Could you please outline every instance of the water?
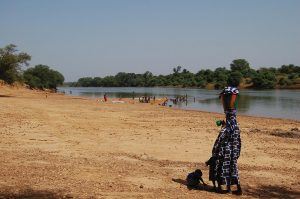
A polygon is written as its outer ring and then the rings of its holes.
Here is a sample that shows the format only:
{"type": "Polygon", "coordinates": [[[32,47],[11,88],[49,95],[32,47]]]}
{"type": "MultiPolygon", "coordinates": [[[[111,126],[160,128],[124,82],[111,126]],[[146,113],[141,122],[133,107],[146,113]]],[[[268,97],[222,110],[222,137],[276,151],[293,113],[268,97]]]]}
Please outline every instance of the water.
{"type": "MultiPolygon", "coordinates": [[[[144,96],[156,96],[156,98],[166,97],[170,98],[174,98],[177,96],[183,96],[187,95],[188,99],[187,103],[185,102],[179,103],[175,105],[170,102],[168,105],[182,109],[199,110],[222,113],[222,106],[218,97],[220,91],[214,90],[197,89],[175,88],[160,88],[154,87],[150,88],[138,87],[140,88],[132,87],[78,87],[58,87],[59,92],[64,92],[69,95],[82,96],[96,98],[103,98],[104,93],[107,93],[109,98],[132,98],[134,92],[135,97],[144,96]]],[[[260,91],[256,90],[240,90],[240,96],[238,106],[238,114],[257,116],[261,116],[279,118],[283,118],[300,120],[300,90],[264,90],[260,91]]]]}

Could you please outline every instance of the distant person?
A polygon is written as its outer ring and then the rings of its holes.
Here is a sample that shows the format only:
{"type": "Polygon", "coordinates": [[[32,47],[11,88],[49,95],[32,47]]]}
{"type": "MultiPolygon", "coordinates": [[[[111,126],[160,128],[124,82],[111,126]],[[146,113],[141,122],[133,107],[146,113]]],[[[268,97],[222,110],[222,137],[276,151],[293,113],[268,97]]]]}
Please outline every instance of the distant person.
{"type": "Polygon", "coordinates": [[[146,94],[144,103],[149,103],[150,97],[149,98],[146,94]]]}
{"type": "Polygon", "coordinates": [[[107,98],[108,100],[107,95],[105,92],[104,97],[104,102],[107,102],[107,98]]]}
{"type": "Polygon", "coordinates": [[[221,193],[227,193],[231,191],[234,194],[242,195],[242,190],[240,184],[237,161],[240,155],[241,147],[240,130],[236,118],[237,98],[239,91],[234,84],[230,84],[230,86],[224,88],[219,97],[221,99],[226,117],[225,124],[221,130],[214,144],[212,151],[212,156],[215,161],[212,179],[216,180],[218,183],[218,191],[221,193]],[[235,190],[231,189],[235,187],[235,190]]]}
{"type": "Polygon", "coordinates": [[[166,106],[168,102],[168,98],[166,97],[163,102],[162,105],[162,106],[166,106]]]}

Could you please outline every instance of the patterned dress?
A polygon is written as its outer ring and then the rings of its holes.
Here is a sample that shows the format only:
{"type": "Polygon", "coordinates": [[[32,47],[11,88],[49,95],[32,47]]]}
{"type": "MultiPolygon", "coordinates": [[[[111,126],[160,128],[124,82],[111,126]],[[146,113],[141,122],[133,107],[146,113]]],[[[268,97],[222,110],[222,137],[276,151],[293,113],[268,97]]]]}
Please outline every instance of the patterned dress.
{"type": "MultiPolygon", "coordinates": [[[[214,169],[214,177],[220,185],[228,185],[226,186],[235,185],[240,185],[239,179],[237,161],[240,155],[241,147],[240,131],[236,119],[236,109],[231,109],[229,110],[225,110],[226,118],[226,125],[221,130],[214,144],[212,152],[212,156],[216,158],[216,163],[214,169]]],[[[238,90],[234,90],[234,92],[238,93],[238,90]]],[[[226,88],[222,91],[224,92],[226,88]]],[[[231,92],[233,91],[231,87],[231,92]]]]}

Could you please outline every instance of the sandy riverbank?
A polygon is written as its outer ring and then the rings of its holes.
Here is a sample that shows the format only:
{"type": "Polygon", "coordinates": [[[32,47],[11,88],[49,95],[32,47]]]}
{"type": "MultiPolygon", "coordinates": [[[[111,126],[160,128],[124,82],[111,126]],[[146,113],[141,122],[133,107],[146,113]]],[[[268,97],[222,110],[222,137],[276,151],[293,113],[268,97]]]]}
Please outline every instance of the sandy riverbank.
{"type": "MultiPolygon", "coordinates": [[[[52,197],[71,196],[77,198],[93,197],[122,198],[134,197],[141,198],[223,198],[224,196],[202,190],[189,190],[183,185],[171,179],[185,179],[187,173],[199,167],[204,173],[204,179],[208,184],[208,171],[204,163],[210,156],[211,148],[220,128],[215,125],[215,120],[224,118],[221,114],[180,110],[148,104],[132,103],[102,103],[94,100],[49,93],[46,99],[44,92],[31,91],[21,88],[10,88],[3,86],[0,89],[0,128],[1,132],[0,149],[0,197],[30,195],[28,196],[52,197]]],[[[238,116],[238,120],[240,124],[242,140],[242,151],[239,163],[241,180],[244,191],[242,198],[255,197],[293,198],[300,197],[300,121],[238,116]]],[[[228,198],[235,197],[229,194],[228,198]]]]}

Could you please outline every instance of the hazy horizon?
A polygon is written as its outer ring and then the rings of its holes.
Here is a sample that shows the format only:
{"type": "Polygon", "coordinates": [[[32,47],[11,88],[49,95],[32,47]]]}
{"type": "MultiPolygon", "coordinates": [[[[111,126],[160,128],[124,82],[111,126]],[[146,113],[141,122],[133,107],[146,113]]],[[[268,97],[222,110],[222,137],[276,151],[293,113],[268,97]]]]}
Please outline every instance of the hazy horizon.
{"type": "Polygon", "coordinates": [[[30,65],[44,64],[61,72],[65,77],[65,81],[75,81],[81,77],[114,75],[118,72],[126,72],[143,73],[148,70],[155,74],[168,74],[172,72],[172,68],[179,65],[195,73],[204,68],[229,67],[231,61],[237,58],[243,58],[249,61],[252,67],[279,67],[284,64],[291,64],[300,65],[300,1],[295,0],[277,1],[268,0],[262,1],[257,0],[247,1],[230,0],[226,1],[199,1],[195,0],[183,1],[176,0],[150,1],[127,0],[99,1],[92,0],[84,1],[57,0],[47,1],[30,0],[26,1],[14,0],[0,0],[0,47],[13,43],[17,45],[19,50],[29,53],[32,57],[30,65]]]}

